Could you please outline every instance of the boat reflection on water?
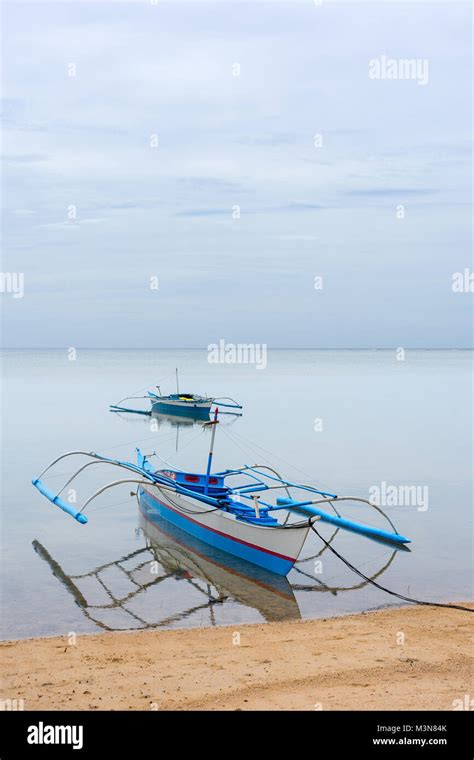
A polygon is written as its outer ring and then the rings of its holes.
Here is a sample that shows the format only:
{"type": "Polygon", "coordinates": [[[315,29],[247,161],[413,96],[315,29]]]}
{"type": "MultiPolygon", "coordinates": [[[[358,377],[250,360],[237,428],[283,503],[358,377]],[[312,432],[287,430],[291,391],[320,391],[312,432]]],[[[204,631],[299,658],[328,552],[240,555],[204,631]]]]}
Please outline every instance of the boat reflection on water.
{"type": "MultiPolygon", "coordinates": [[[[178,429],[181,428],[190,429],[196,426],[203,426],[209,418],[196,417],[191,415],[184,416],[145,411],[134,411],[130,414],[122,411],[110,410],[115,412],[115,416],[120,419],[129,424],[139,424],[145,421],[147,425],[157,430],[168,428],[178,429]]],[[[240,415],[228,415],[237,419],[240,415]]]]}
{"type": "MultiPolygon", "coordinates": [[[[198,417],[194,416],[189,412],[186,416],[134,410],[132,414],[127,414],[117,410],[110,410],[115,412],[116,416],[128,424],[139,424],[145,419],[152,432],[163,432],[168,428],[174,431],[175,437],[175,451],[179,451],[179,445],[180,431],[184,434],[193,429],[201,428],[205,431],[209,418],[198,417]]],[[[221,425],[228,427],[232,425],[242,416],[240,413],[224,412],[220,412],[221,417],[227,415],[219,421],[221,425]]]]}
{"type": "Polygon", "coordinates": [[[153,412],[150,414],[151,420],[150,428],[154,432],[158,432],[163,429],[170,428],[175,430],[175,451],[178,452],[179,448],[179,440],[180,428],[185,432],[196,427],[200,427],[205,429],[205,420],[191,416],[185,417],[180,417],[177,415],[172,415],[153,412]]]}
{"type": "MultiPolygon", "coordinates": [[[[48,563],[53,574],[67,589],[86,617],[104,630],[149,629],[159,627],[181,627],[185,625],[216,625],[216,606],[223,610],[227,604],[239,604],[257,611],[265,621],[280,621],[301,618],[300,611],[292,589],[287,579],[222,552],[192,537],[164,520],[154,511],[142,506],[139,510],[139,524],[137,532],[145,538],[145,546],[113,561],[98,566],[87,572],[75,575],[68,574],[39,541],[33,541],[33,546],[38,555],[48,563]],[[120,575],[119,591],[113,588],[117,583],[116,574],[120,575]]],[[[235,608],[229,617],[219,615],[221,624],[235,622],[235,608]]],[[[238,617],[247,620],[249,616],[241,612],[238,617]]]]}
{"type": "Polygon", "coordinates": [[[336,596],[340,593],[360,590],[381,577],[390,566],[398,553],[410,550],[399,546],[383,556],[381,565],[373,570],[370,577],[347,585],[328,585],[314,575],[314,564],[334,542],[340,529],[335,530],[326,544],[315,554],[303,558],[296,563],[288,579],[226,553],[188,534],[161,517],[158,512],[141,500],[139,504],[137,535],[144,537],[144,545],[120,558],[97,566],[90,571],[74,575],[68,574],[39,541],[33,541],[34,550],[49,566],[53,574],[66,588],[87,619],[107,631],[229,624],[255,621],[255,614],[247,614],[251,609],[265,621],[270,622],[300,619],[302,616],[295,592],[302,603],[307,594],[320,593],[336,596]]]}
{"type": "Polygon", "coordinates": [[[178,528],[162,518],[155,510],[142,503],[140,509],[140,525],[144,532],[149,549],[168,573],[202,580],[216,591],[221,601],[230,598],[248,607],[256,609],[267,622],[301,618],[300,611],[292,589],[286,577],[277,575],[222,551],[203,542],[178,528]]]}

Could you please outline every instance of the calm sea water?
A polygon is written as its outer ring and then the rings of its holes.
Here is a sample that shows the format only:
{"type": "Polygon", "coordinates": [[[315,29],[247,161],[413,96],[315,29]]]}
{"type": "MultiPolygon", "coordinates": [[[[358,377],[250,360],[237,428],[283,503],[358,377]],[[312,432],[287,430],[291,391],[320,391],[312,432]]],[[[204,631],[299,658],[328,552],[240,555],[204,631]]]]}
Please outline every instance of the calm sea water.
{"type": "MultiPolygon", "coordinates": [[[[63,350],[13,351],[3,352],[2,539],[1,638],[12,638],[149,627],[186,627],[339,615],[399,603],[352,573],[311,534],[301,559],[286,579],[264,578],[196,544],[158,524],[143,521],[128,485],[102,495],[88,510],[89,524],[82,527],[40,496],[30,482],[52,458],[68,450],[90,450],[133,459],[136,445],[148,452],[157,451],[177,467],[204,470],[210,434],[196,423],[179,426],[164,418],[158,425],[147,417],[110,414],[109,404],[161,382],[162,392],[174,392],[174,367],[180,367],[181,390],[236,398],[244,405],[243,417],[223,416],[216,437],[215,469],[271,462],[284,476],[346,494],[366,496],[373,485],[419,485],[425,504],[383,507],[400,531],[413,540],[408,553],[320,524],[318,528],[337,550],[376,582],[407,595],[434,601],[472,599],[472,353],[465,351],[408,351],[404,361],[398,361],[394,351],[269,351],[267,368],[208,364],[206,351],[79,350],[75,362],[63,350]]],[[[118,471],[98,465],[78,480],[79,501],[108,479],[121,477],[118,471]]],[[[344,507],[341,513],[380,525],[384,523],[366,507],[344,507]]],[[[70,460],[59,464],[47,482],[54,491],[74,468],[70,460]]]]}

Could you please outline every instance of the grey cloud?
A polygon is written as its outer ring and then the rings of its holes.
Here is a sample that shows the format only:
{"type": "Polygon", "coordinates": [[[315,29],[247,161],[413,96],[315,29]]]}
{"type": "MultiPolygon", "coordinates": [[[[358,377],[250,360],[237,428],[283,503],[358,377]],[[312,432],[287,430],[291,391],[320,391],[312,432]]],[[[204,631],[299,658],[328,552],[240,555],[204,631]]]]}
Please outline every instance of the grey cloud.
{"type": "Polygon", "coordinates": [[[15,164],[28,164],[41,162],[48,161],[49,157],[50,156],[38,154],[17,154],[15,155],[2,155],[1,160],[7,163],[15,164]]]}
{"type": "Polygon", "coordinates": [[[419,195],[427,195],[439,192],[435,189],[429,188],[407,188],[401,187],[399,188],[375,188],[357,189],[346,191],[346,195],[357,196],[396,196],[419,195]]]}

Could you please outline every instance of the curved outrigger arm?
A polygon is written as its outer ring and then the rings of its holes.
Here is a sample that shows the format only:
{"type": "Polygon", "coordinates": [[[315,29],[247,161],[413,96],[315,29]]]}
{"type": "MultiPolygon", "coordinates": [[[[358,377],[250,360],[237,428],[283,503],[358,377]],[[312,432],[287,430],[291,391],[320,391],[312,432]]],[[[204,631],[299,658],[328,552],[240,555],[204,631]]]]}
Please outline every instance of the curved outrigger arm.
{"type": "MultiPolygon", "coordinates": [[[[103,456],[94,452],[79,451],[79,450],[64,453],[55,459],[41,472],[37,478],[32,481],[34,485],[56,464],[60,461],[68,457],[82,455],[80,456],[85,456],[102,463],[108,463],[127,468],[133,469],[141,474],[143,468],[139,465],[135,465],[129,462],[124,462],[124,461],[103,456]]],[[[137,451],[141,458],[142,463],[146,462],[146,456],[145,458],[137,448],[137,451]]],[[[81,467],[76,474],[81,471],[81,467]]]]}
{"type": "Polygon", "coordinates": [[[66,453],[57,458],[43,470],[39,477],[33,479],[32,483],[38,491],[59,508],[82,524],[88,523],[88,519],[83,511],[90,501],[108,488],[118,484],[127,482],[127,480],[115,481],[103,487],[84,503],[80,509],[64,501],[61,497],[62,491],[83,471],[90,465],[97,463],[111,464],[131,472],[141,479],[137,481],[129,481],[149,486],[154,485],[158,488],[194,497],[214,508],[218,507],[219,500],[201,494],[197,496],[194,492],[178,484],[164,473],[154,470],[148,461],[147,456],[137,449],[137,464],[125,461],[108,458],[92,452],[76,451],[66,453]],[[61,488],[58,493],[55,493],[43,483],[41,479],[47,471],[58,462],[67,457],[77,455],[85,456],[92,460],[80,466],[61,488]]]}
{"type": "Polygon", "coordinates": [[[334,515],[326,512],[315,506],[322,503],[331,503],[333,499],[327,498],[315,500],[298,502],[292,499],[282,498],[277,498],[277,504],[280,508],[292,510],[310,515],[319,517],[322,521],[330,523],[341,528],[377,539],[392,543],[401,544],[411,543],[410,539],[398,533],[388,517],[378,507],[368,500],[358,497],[346,496],[348,497],[338,497],[335,501],[351,501],[364,503],[375,508],[382,513],[394,528],[394,532],[390,532],[383,529],[349,520],[338,515],[334,515]]]}
{"type": "MultiPolygon", "coordinates": [[[[68,485],[84,470],[90,465],[95,464],[110,464],[135,473],[143,478],[149,478],[143,482],[149,484],[155,482],[151,472],[148,473],[145,468],[131,463],[113,459],[96,454],[92,452],[78,451],[72,451],[64,454],[58,457],[54,460],[42,471],[38,477],[32,480],[33,486],[44,496],[63,511],[71,516],[82,524],[86,524],[88,521],[87,515],[83,514],[83,509],[90,500],[79,510],[73,505],[66,502],[61,498],[61,494],[68,485]],[[62,486],[56,494],[42,482],[41,478],[56,464],[65,458],[78,455],[88,457],[93,460],[84,464],[77,470],[73,474],[62,486]]],[[[142,457],[145,463],[146,458],[142,457]]],[[[118,484],[117,480],[114,484],[118,484]]]]}
{"type": "Polygon", "coordinates": [[[141,472],[141,470],[131,463],[122,462],[119,464],[115,462],[110,462],[95,458],[91,461],[87,462],[78,469],[62,486],[57,493],[57,496],[60,496],[63,491],[70,485],[75,478],[88,467],[99,464],[106,464],[123,469],[129,470],[132,472],[141,472]]]}
{"type": "MultiPolygon", "coordinates": [[[[319,490],[313,487],[282,479],[275,469],[264,465],[246,466],[235,470],[227,470],[215,474],[225,477],[241,474],[246,476],[252,481],[252,485],[239,485],[226,488],[226,499],[205,493],[198,493],[171,478],[166,471],[155,471],[145,456],[137,448],[137,464],[102,456],[92,452],[76,451],[61,455],[45,468],[38,478],[32,481],[34,486],[50,501],[82,524],[87,523],[87,518],[83,513],[85,507],[100,494],[116,485],[129,482],[147,486],[151,485],[186,496],[218,509],[228,509],[244,520],[253,509],[245,506],[239,507],[232,497],[242,498],[253,502],[257,491],[285,489],[287,498],[276,498],[276,505],[260,501],[260,505],[269,513],[280,510],[303,513],[311,517],[366,536],[400,545],[409,543],[410,539],[398,533],[390,518],[376,505],[366,499],[360,497],[340,496],[319,490]],[[85,502],[80,510],[61,499],[62,492],[77,476],[90,466],[98,463],[111,464],[132,473],[136,478],[116,481],[103,486],[85,502]],[[352,501],[367,504],[383,515],[388,522],[393,532],[344,518],[335,510],[335,502],[352,501]],[[41,480],[44,474],[59,461],[68,457],[79,455],[88,457],[89,461],[81,465],[72,476],[68,478],[57,493],[53,493],[41,480]],[[293,498],[289,489],[304,491],[308,494],[304,499],[293,498]],[[337,514],[327,513],[319,507],[325,503],[331,505],[337,514]],[[270,481],[270,484],[263,482],[262,477],[270,481]]],[[[287,527],[286,522],[273,527],[287,527]]]]}
{"type": "MultiPolygon", "coordinates": [[[[39,491],[51,501],[73,517],[82,524],[86,524],[89,520],[83,512],[86,507],[96,498],[109,489],[119,485],[128,484],[132,484],[145,486],[149,486],[153,482],[149,480],[127,478],[110,482],[96,491],[87,499],[79,510],[74,509],[69,505],[62,501],[59,497],[55,495],[41,483],[36,485],[39,491]]],[[[158,489],[163,490],[175,491],[172,487],[160,484],[158,489]]]]}
{"type": "Polygon", "coordinates": [[[213,398],[213,405],[218,404],[219,408],[221,407],[234,408],[242,409],[244,407],[237,403],[233,398],[229,397],[222,397],[218,398],[213,398]],[[224,400],[232,402],[233,403],[224,403],[224,400]]]}
{"type": "Polygon", "coordinates": [[[278,485],[268,485],[260,481],[260,485],[239,487],[233,489],[234,493],[239,493],[242,498],[252,499],[252,493],[258,490],[270,490],[285,488],[288,498],[276,498],[276,506],[267,505],[272,512],[281,509],[303,513],[317,518],[341,528],[364,535],[377,540],[387,541],[394,544],[403,545],[412,541],[399,533],[391,520],[379,506],[364,498],[352,496],[340,496],[317,489],[313,486],[305,485],[282,479],[277,471],[265,465],[245,466],[235,470],[228,470],[218,474],[227,476],[241,474],[258,481],[257,476],[263,476],[278,485]],[[347,519],[337,513],[333,515],[320,509],[318,505],[325,503],[331,505],[335,510],[335,502],[349,501],[367,504],[381,514],[387,521],[392,529],[391,531],[347,519]],[[308,500],[294,499],[289,492],[289,488],[312,493],[322,498],[308,500]],[[262,469],[270,470],[274,474],[262,473],[262,469]]]}
{"type": "MultiPolygon", "coordinates": [[[[85,508],[97,497],[107,490],[118,485],[127,484],[135,484],[149,487],[152,481],[141,479],[142,480],[126,478],[109,483],[99,489],[86,500],[78,513],[82,513],[85,508]]],[[[159,484],[157,487],[162,490],[176,491],[172,487],[159,484]]]]}

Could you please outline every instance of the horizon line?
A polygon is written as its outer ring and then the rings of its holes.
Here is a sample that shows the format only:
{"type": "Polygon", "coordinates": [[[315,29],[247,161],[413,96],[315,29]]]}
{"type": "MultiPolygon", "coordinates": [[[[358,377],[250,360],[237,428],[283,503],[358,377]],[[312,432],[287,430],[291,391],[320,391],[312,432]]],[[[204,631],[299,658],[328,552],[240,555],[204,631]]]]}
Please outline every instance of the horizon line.
{"type": "MultiPolygon", "coordinates": [[[[303,346],[299,347],[281,346],[268,346],[268,344],[248,343],[244,345],[266,345],[268,350],[321,351],[391,351],[400,349],[409,350],[438,351],[448,351],[452,350],[461,351],[474,351],[474,346],[453,346],[443,347],[421,346],[402,346],[400,345],[388,347],[370,346],[348,347],[317,347],[303,346]]],[[[10,351],[19,350],[41,351],[44,350],[68,350],[72,348],[79,350],[123,351],[127,350],[154,351],[171,351],[175,350],[200,351],[208,351],[210,347],[198,347],[180,346],[166,347],[136,346],[106,347],[102,346],[98,347],[90,346],[72,346],[43,346],[39,347],[33,346],[0,346],[0,350],[10,351]]],[[[230,343],[230,345],[240,345],[234,344],[230,343]]]]}

